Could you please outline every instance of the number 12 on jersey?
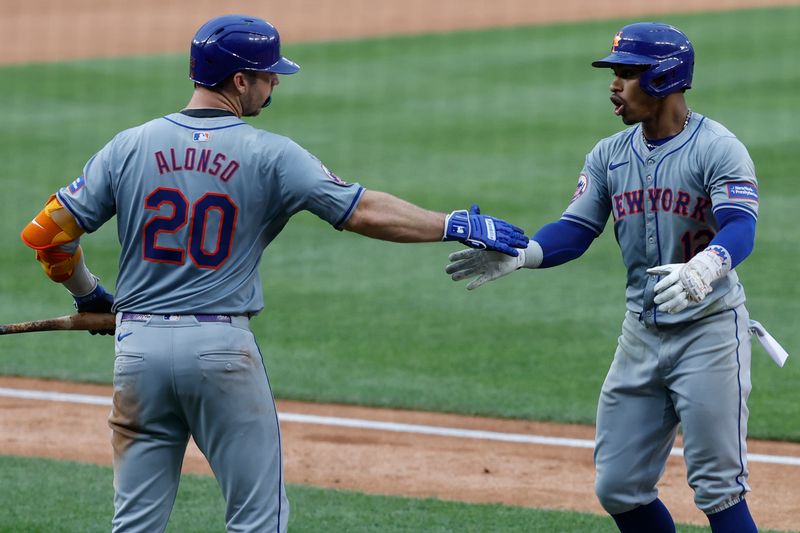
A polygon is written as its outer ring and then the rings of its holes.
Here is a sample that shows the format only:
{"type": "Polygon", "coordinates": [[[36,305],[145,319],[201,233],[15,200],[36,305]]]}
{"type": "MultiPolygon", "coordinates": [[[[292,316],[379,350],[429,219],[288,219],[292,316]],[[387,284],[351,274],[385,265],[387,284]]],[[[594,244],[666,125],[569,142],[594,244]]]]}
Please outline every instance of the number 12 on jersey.
{"type": "Polygon", "coordinates": [[[160,187],[152,191],[145,199],[145,209],[159,211],[165,204],[173,208],[170,216],[155,215],[146,222],[143,229],[143,259],[150,261],[180,265],[184,264],[187,249],[194,264],[199,268],[216,269],[222,266],[230,255],[239,207],[226,194],[207,193],[191,205],[179,189],[160,187]],[[179,247],[158,246],[158,239],[161,233],[177,233],[188,223],[188,244],[179,247]],[[210,220],[212,211],[217,211],[219,218],[214,248],[210,250],[204,246],[207,238],[206,230],[210,220]]]}

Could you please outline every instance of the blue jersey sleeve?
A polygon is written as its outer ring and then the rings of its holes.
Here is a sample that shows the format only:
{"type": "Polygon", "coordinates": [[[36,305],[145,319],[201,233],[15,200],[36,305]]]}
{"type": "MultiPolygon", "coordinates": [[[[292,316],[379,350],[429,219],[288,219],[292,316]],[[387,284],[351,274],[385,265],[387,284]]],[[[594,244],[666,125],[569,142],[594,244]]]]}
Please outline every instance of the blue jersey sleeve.
{"type": "Polygon", "coordinates": [[[539,268],[548,268],[562,264],[580,257],[589,247],[597,235],[594,231],[581,224],[563,219],[546,225],[534,235],[533,239],[542,247],[543,259],[539,268]]]}
{"type": "Polygon", "coordinates": [[[725,248],[731,256],[732,268],[734,268],[750,254],[754,246],[756,219],[751,214],[736,209],[726,208],[715,211],[715,217],[720,228],[718,233],[710,243],[710,245],[719,245],[725,248]]]}

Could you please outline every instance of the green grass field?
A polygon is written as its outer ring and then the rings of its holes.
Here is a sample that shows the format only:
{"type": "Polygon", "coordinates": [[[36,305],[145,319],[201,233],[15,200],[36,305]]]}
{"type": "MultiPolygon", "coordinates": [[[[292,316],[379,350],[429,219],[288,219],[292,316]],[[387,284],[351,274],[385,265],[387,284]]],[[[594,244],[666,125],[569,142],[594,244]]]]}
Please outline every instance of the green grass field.
{"type": "MultiPolygon", "coordinates": [[[[309,213],[296,216],[264,255],[262,270],[267,309],[253,321],[277,397],[593,424],[597,394],[613,355],[624,309],[625,273],[610,225],[583,258],[557,269],[520,273],[470,293],[443,274],[447,254],[459,248],[454,244],[396,245],[335,231],[309,213]]],[[[346,180],[398,195],[428,208],[447,211],[479,202],[483,211],[507,218],[531,232],[559,217],[570,198],[585,155],[597,140],[622,129],[608,102],[609,72],[588,65],[607,51],[613,31],[627,21],[602,22],[318,44],[284,45],[284,53],[302,65],[300,74],[283,78],[271,108],[251,123],[297,140],[346,180]]],[[[0,67],[8,102],[0,138],[5,153],[0,175],[5,188],[0,249],[7,274],[0,279],[0,323],[13,322],[69,313],[72,301],[62,288],[48,281],[16,235],[51,193],[80,174],[84,162],[118,131],[183,107],[191,92],[184,55],[159,56],[0,67]]],[[[692,108],[727,125],[748,147],[758,170],[762,202],[755,253],[737,269],[747,291],[751,316],[766,325],[791,353],[800,349],[800,333],[794,320],[800,289],[792,280],[800,258],[796,179],[800,67],[795,51],[800,48],[800,7],[662,18],[685,30],[698,52],[694,85],[687,98],[692,108]]],[[[112,376],[112,340],[75,333],[49,333],[2,338],[0,373],[109,383],[112,376]]],[[[753,437],[800,441],[800,408],[796,388],[800,368],[792,359],[779,371],[756,344],[754,348],[750,432],[753,437]]],[[[82,240],[88,263],[106,286],[114,287],[118,246],[113,223],[82,240]]],[[[333,507],[371,498],[295,488],[297,521],[308,520],[302,501],[333,507]]],[[[433,504],[386,499],[387,507],[401,511],[433,504]]],[[[551,520],[523,511],[506,511],[509,521],[551,520]]],[[[568,526],[541,526],[543,531],[579,531],[568,526]]],[[[298,530],[316,531],[315,526],[296,523],[298,530]]]]}
{"type": "MultiPolygon", "coordinates": [[[[489,532],[518,533],[545,532],[572,533],[612,533],[617,530],[608,519],[590,514],[489,505],[473,505],[430,499],[415,499],[381,496],[290,485],[287,490],[291,506],[289,530],[293,533],[345,532],[350,533],[400,533],[415,532],[438,533],[453,532],[466,533],[489,532]]],[[[0,514],[0,532],[58,533],[67,532],[98,533],[108,531],[113,513],[111,468],[76,463],[16,458],[0,456],[4,482],[0,487],[0,499],[4,502],[0,514]],[[47,487],[41,485],[47,479],[47,487]]],[[[167,532],[215,533],[224,530],[224,504],[215,480],[206,476],[185,475],[182,480],[167,532]]],[[[678,527],[678,533],[700,533],[704,528],[683,525],[678,527]]]]}

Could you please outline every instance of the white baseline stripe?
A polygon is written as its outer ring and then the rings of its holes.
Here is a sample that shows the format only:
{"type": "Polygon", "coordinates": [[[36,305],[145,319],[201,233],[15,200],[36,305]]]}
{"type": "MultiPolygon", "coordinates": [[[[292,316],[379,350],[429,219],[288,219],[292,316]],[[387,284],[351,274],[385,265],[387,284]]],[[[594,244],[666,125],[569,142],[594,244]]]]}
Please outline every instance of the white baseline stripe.
{"type": "Polygon", "coordinates": [[[6,388],[0,387],[0,396],[26,399],[64,402],[73,403],[112,406],[111,399],[107,397],[68,393],[6,388]]]}
{"type": "MultiPolygon", "coordinates": [[[[499,432],[399,423],[292,413],[279,413],[280,421],[320,425],[420,434],[470,439],[510,442],[590,449],[594,449],[594,441],[586,439],[563,438],[526,434],[503,433],[499,432]]],[[[106,397],[80,394],[5,388],[0,387],[0,396],[27,399],[110,406],[112,400],[106,397]]],[[[758,454],[748,455],[748,461],[765,463],[800,466],[800,457],[758,454]]],[[[683,448],[674,448],[670,454],[674,456],[683,456],[683,448]]]]}
{"type": "Polygon", "coordinates": [[[279,417],[282,421],[334,426],[389,431],[461,438],[548,445],[594,449],[594,442],[590,440],[580,439],[551,437],[526,434],[517,434],[422,425],[376,421],[360,419],[342,418],[290,413],[279,413],[279,417]]]}

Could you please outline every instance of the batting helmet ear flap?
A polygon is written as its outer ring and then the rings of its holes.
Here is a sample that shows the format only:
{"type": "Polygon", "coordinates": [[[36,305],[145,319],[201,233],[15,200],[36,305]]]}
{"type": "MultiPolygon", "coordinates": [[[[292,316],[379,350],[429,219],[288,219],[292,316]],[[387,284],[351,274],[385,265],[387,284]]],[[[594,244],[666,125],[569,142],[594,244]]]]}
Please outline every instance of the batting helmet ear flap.
{"type": "Polygon", "coordinates": [[[641,74],[640,79],[640,86],[644,91],[652,96],[662,97],[674,92],[691,88],[693,61],[688,65],[678,57],[671,57],[663,60],[641,74]]]}

